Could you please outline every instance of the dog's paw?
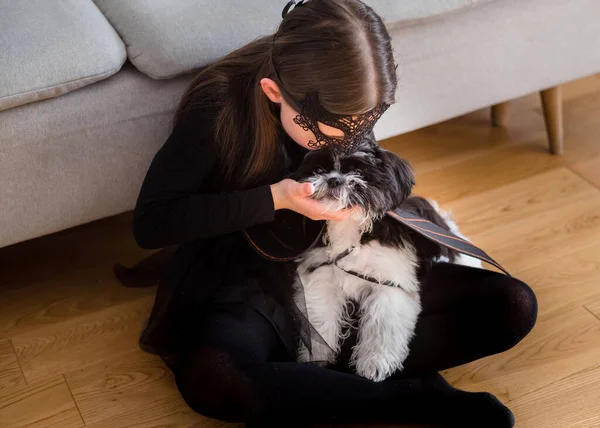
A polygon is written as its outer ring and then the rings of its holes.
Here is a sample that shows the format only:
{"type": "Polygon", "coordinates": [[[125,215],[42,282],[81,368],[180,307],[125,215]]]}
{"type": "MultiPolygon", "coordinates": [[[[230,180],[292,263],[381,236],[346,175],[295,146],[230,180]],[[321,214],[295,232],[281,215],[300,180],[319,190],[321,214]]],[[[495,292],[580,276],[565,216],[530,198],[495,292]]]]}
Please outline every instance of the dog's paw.
{"type": "Polygon", "coordinates": [[[356,374],[360,376],[371,380],[375,382],[381,382],[398,370],[401,370],[402,366],[392,365],[383,358],[371,357],[362,359],[357,358],[355,364],[356,374]]]}

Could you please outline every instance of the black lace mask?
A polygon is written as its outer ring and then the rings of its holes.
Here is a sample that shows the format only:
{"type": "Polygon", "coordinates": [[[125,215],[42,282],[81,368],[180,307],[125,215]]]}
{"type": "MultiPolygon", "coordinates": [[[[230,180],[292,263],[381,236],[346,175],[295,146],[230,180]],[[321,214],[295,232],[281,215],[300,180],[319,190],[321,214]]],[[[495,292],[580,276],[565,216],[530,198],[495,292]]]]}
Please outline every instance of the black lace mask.
{"type": "MultiPolygon", "coordinates": [[[[293,120],[306,131],[312,131],[315,136],[315,140],[309,140],[308,147],[317,149],[328,145],[334,150],[347,153],[354,151],[357,145],[362,141],[363,137],[373,129],[377,121],[390,106],[389,104],[381,103],[369,112],[359,115],[354,119],[352,115],[340,115],[329,112],[321,105],[317,91],[313,91],[306,94],[304,100],[290,103],[300,112],[293,120]],[[318,126],[319,122],[338,129],[345,133],[343,137],[332,137],[324,134],[318,126]]],[[[284,87],[274,62],[273,53],[277,32],[272,37],[271,48],[269,54],[271,65],[281,90],[291,99],[293,99],[284,87]]],[[[291,5],[302,5],[302,1],[296,2],[290,1],[284,10],[284,18],[291,5]]]]}
{"type": "Polygon", "coordinates": [[[295,123],[302,127],[305,131],[312,131],[315,136],[315,140],[310,140],[308,146],[312,148],[317,149],[328,146],[338,151],[347,152],[352,152],[361,141],[365,135],[373,129],[377,121],[385,111],[389,108],[388,104],[380,104],[369,112],[359,115],[355,118],[349,115],[340,115],[331,113],[324,108],[319,102],[317,93],[313,92],[306,95],[304,100],[298,103],[301,109],[299,114],[293,119],[295,123]],[[318,122],[339,129],[344,133],[344,137],[333,137],[324,134],[319,127],[318,122]]]}

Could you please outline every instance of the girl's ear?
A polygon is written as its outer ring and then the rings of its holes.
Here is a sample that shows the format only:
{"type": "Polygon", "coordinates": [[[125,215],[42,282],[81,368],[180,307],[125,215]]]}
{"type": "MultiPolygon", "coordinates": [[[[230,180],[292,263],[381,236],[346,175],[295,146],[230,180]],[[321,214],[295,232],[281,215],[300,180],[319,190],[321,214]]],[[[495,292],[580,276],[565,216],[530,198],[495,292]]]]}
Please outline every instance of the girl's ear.
{"type": "Polygon", "coordinates": [[[282,99],[281,91],[276,83],[271,79],[267,78],[263,78],[260,80],[260,84],[263,91],[270,100],[275,103],[281,103],[282,99]]]}

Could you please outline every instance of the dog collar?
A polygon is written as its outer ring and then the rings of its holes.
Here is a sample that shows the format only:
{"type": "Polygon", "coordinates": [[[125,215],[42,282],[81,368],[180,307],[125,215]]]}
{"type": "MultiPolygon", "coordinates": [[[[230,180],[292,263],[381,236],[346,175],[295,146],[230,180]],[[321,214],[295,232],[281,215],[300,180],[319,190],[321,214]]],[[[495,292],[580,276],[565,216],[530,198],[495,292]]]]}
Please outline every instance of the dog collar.
{"type": "Polygon", "coordinates": [[[401,284],[394,283],[393,281],[388,280],[380,281],[373,277],[357,272],[353,270],[343,268],[337,263],[342,259],[347,256],[351,254],[355,247],[346,250],[338,255],[332,260],[326,261],[318,265],[307,268],[309,272],[313,272],[320,267],[328,265],[332,265],[336,267],[346,273],[377,285],[384,285],[404,289],[401,284]]]}

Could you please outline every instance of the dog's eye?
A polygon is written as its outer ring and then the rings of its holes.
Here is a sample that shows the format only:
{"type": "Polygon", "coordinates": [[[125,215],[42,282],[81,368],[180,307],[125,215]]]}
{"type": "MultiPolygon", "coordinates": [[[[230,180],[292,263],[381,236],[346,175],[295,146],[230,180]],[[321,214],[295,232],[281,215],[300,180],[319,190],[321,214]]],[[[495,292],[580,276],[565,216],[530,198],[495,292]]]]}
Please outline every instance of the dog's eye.
{"type": "Polygon", "coordinates": [[[347,164],[343,165],[341,169],[343,173],[349,173],[354,171],[358,168],[357,167],[354,163],[345,163],[347,164]]]}

